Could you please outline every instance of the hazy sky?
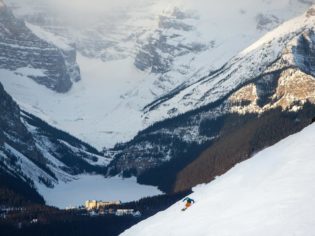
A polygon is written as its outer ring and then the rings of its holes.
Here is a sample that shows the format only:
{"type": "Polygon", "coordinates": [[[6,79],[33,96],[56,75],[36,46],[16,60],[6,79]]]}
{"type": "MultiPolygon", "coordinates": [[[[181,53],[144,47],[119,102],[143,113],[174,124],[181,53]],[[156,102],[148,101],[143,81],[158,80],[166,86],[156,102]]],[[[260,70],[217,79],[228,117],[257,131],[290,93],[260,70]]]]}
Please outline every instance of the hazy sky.
{"type": "Polygon", "coordinates": [[[107,12],[114,11],[118,9],[121,10],[132,7],[133,8],[140,8],[149,6],[154,5],[167,7],[167,5],[175,5],[183,0],[3,0],[9,4],[15,3],[20,6],[24,5],[25,7],[30,6],[36,6],[47,5],[52,9],[56,9],[62,12],[69,12],[76,13],[74,12],[87,13],[94,13],[94,14],[107,12]]]}
{"type": "Polygon", "coordinates": [[[141,9],[154,6],[157,11],[172,5],[183,5],[189,8],[208,9],[211,13],[211,9],[221,7],[223,11],[228,8],[239,8],[245,5],[259,5],[263,3],[267,5],[271,3],[278,6],[290,4],[290,2],[304,2],[306,3],[315,2],[315,0],[237,0],[239,1],[231,0],[159,0],[5,0],[5,2],[12,3],[16,3],[19,5],[29,6],[33,6],[48,5],[51,9],[58,10],[58,12],[66,14],[96,14],[94,15],[108,13],[112,12],[123,11],[129,8],[136,9],[141,9]]]}
{"type": "Polygon", "coordinates": [[[68,20],[72,23],[82,25],[86,25],[97,22],[107,22],[113,24],[118,24],[125,19],[128,18],[128,14],[132,14],[140,19],[143,19],[142,14],[148,17],[153,17],[157,16],[162,12],[175,6],[178,6],[184,9],[197,10],[202,17],[207,18],[222,18],[225,14],[225,18],[232,17],[241,11],[251,14],[252,13],[257,14],[257,10],[260,8],[268,9],[268,5],[282,13],[280,13],[285,15],[286,7],[292,3],[305,2],[315,2],[315,0],[237,0],[239,1],[231,0],[4,0],[10,4],[15,3],[22,8],[21,12],[31,10],[32,11],[43,6],[58,14],[58,17],[66,21],[68,20]]]}
{"type": "Polygon", "coordinates": [[[100,12],[109,11],[112,9],[117,8],[121,8],[124,6],[130,5],[131,3],[136,1],[132,0],[81,0],[47,0],[52,7],[59,8],[59,10],[66,10],[73,9],[73,11],[88,12],[96,12],[94,13],[100,12]]]}

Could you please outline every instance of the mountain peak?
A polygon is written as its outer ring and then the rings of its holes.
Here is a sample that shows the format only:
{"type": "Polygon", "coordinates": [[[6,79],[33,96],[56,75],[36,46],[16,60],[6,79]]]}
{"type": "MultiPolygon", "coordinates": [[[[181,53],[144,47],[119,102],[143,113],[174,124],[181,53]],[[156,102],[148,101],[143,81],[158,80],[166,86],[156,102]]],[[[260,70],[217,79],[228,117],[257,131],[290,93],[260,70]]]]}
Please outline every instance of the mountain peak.
{"type": "Polygon", "coordinates": [[[278,68],[270,67],[273,63],[275,66],[280,66],[274,62],[282,58],[284,59],[283,63],[290,64],[289,66],[297,66],[306,73],[310,72],[309,67],[295,55],[302,53],[306,59],[311,60],[307,55],[307,52],[302,52],[302,45],[307,45],[311,46],[313,44],[312,37],[314,31],[315,17],[315,9],[313,6],[305,13],[295,18],[285,22],[242,51],[228,62],[219,70],[207,76],[193,84],[180,88],[176,93],[172,94],[166,99],[161,99],[145,110],[147,123],[154,123],[157,119],[175,117],[186,112],[196,109],[217,101],[227,95],[231,91],[236,89],[243,84],[266,73],[276,70],[278,68]],[[303,34],[306,42],[302,42],[303,34]],[[301,47],[297,48],[298,44],[301,47]]]}

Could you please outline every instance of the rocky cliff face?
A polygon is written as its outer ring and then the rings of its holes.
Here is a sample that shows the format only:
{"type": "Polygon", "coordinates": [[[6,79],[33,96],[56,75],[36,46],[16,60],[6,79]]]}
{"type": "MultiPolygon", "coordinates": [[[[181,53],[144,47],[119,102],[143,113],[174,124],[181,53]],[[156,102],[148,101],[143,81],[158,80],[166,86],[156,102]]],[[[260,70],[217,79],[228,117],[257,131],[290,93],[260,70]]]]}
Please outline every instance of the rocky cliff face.
{"type": "Polygon", "coordinates": [[[190,32],[195,30],[192,22],[197,21],[198,17],[191,13],[182,11],[178,8],[174,8],[173,11],[168,14],[159,16],[158,28],[145,37],[138,39],[138,50],[134,61],[135,66],[141,70],[148,70],[153,73],[160,74],[164,74],[170,71],[172,68],[173,61],[177,58],[189,54],[197,54],[207,49],[210,45],[195,41],[185,38],[185,32],[190,32]]]}
{"type": "Polygon", "coordinates": [[[60,181],[65,181],[73,179],[75,175],[83,173],[93,173],[104,174],[104,167],[108,162],[97,150],[66,133],[52,127],[34,116],[23,112],[13,100],[5,91],[0,83],[0,169],[1,175],[8,174],[17,178],[32,187],[42,185],[52,187],[60,181]]]}
{"type": "Polygon", "coordinates": [[[79,73],[79,69],[75,62],[76,52],[74,51],[63,51],[51,44],[39,38],[28,29],[23,21],[16,19],[11,10],[1,3],[0,10],[0,69],[8,69],[25,75],[39,83],[57,92],[63,93],[68,91],[72,85],[72,81],[78,81],[80,78],[79,73]]]}
{"type": "Polygon", "coordinates": [[[198,184],[212,180],[215,176],[223,173],[237,163],[250,157],[256,152],[307,126],[315,116],[315,81],[313,72],[314,42],[314,18],[311,13],[312,9],[303,16],[283,25],[234,58],[218,71],[192,85],[174,92],[148,108],[148,117],[165,112],[166,116],[174,117],[158,123],[141,132],[129,143],[119,145],[114,149],[115,157],[109,168],[111,174],[123,173],[127,175],[133,174],[139,177],[140,182],[156,185],[166,191],[180,191],[188,189],[198,184]]]}
{"type": "Polygon", "coordinates": [[[21,161],[17,156],[17,151],[21,156],[28,157],[28,161],[32,162],[34,166],[45,169],[38,177],[45,179],[49,179],[53,180],[55,177],[53,173],[46,167],[47,161],[42,155],[37,148],[34,140],[31,134],[30,134],[20,118],[20,109],[10,96],[6,93],[0,84],[0,95],[1,99],[0,108],[1,112],[0,123],[1,128],[0,132],[1,140],[1,156],[1,164],[2,168],[17,175],[26,180],[28,179],[23,169],[23,165],[20,165],[21,161]],[[46,171],[48,172],[43,175],[42,174],[46,171]]]}

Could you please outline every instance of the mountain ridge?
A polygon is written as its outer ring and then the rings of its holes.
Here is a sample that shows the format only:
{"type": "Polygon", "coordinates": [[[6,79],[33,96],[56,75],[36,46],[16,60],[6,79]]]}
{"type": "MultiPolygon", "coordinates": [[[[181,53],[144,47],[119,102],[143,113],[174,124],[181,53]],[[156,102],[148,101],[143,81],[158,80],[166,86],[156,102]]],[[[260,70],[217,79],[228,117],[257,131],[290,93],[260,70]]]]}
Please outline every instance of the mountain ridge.
{"type": "MultiPolygon", "coordinates": [[[[211,181],[217,174],[221,174],[239,162],[252,156],[252,154],[300,130],[310,123],[314,115],[314,91],[315,81],[312,72],[315,64],[312,59],[314,39],[314,15],[310,13],[315,9],[311,8],[304,15],[286,23],[263,38],[262,47],[251,46],[252,50],[243,51],[242,57],[236,56],[222,70],[211,76],[203,79],[198,83],[188,88],[188,92],[181,95],[182,101],[170,102],[185,109],[193,107],[193,109],[175,117],[157,123],[138,134],[131,142],[119,145],[114,150],[114,160],[109,166],[111,173],[121,173],[137,175],[141,183],[157,185],[165,191],[177,191],[186,190],[199,183],[211,181]],[[231,151],[240,138],[232,139],[234,130],[245,131],[248,124],[254,133],[247,138],[244,145],[249,147],[243,150],[234,150],[234,155],[226,155],[222,152],[215,157],[201,158],[203,151],[220,143],[221,149],[231,151]],[[286,126],[285,130],[268,122],[263,125],[268,116],[274,118],[277,124],[286,126]],[[195,108],[195,103],[203,103],[205,105],[195,108]],[[230,145],[224,145],[225,140],[230,140],[230,145]],[[268,134],[264,134],[264,130],[273,130],[268,134]],[[164,181],[162,176],[167,176],[168,181],[164,181]],[[199,158],[205,160],[197,164],[199,158]],[[233,123],[240,124],[233,128],[233,123]],[[256,137],[262,139],[257,143],[256,137]],[[190,164],[195,168],[187,168],[190,164]],[[232,88],[225,85],[233,84],[232,88]],[[264,38],[272,40],[267,42],[264,38]],[[202,169],[205,165],[209,168],[202,169]],[[211,87],[214,81],[215,87],[211,87]],[[260,123],[254,120],[261,120],[260,123]]],[[[162,106],[164,110],[166,106],[162,106]]]]}
{"type": "MultiPolygon", "coordinates": [[[[283,22],[305,11],[309,4],[296,0],[281,0],[274,2],[259,0],[255,1],[241,0],[235,5],[226,0],[214,3],[198,0],[193,2],[185,0],[171,2],[154,0],[130,1],[120,8],[116,3],[114,12],[109,13],[106,4],[96,4],[98,0],[93,1],[86,7],[87,13],[80,11],[85,17],[84,22],[79,18],[78,13],[69,10],[79,7],[63,1],[56,3],[49,0],[41,1],[37,0],[29,1],[6,0],[16,17],[27,22],[27,26],[38,36],[51,36],[44,38],[49,42],[54,38],[67,43],[70,48],[76,48],[78,54],[77,61],[80,67],[82,80],[74,85],[71,90],[64,95],[56,95],[27,83],[27,88],[21,88],[21,81],[13,76],[11,81],[2,80],[3,84],[24,110],[36,115],[47,122],[78,137],[96,147],[100,150],[104,147],[111,148],[117,143],[126,142],[131,139],[141,130],[169,116],[167,115],[152,117],[153,113],[147,114],[143,112],[143,108],[160,97],[169,93],[179,86],[187,86],[221,67],[240,51],[283,22]],[[30,98],[32,88],[46,96],[44,101],[37,102],[30,98]],[[149,66],[142,69],[135,66],[140,59],[142,63],[149,66]],[[123,118],[127,113],[130,118],[127,125],[123,118]],[[89,12],[95,8],[98,8],[93,16],[89,12]],[[93,103],[93,107],[85,104],[89,102],[93,103]],[[95,121],[91,125],[90,118],[95,121]],[[60,6],[64,9],[55,10],[60,6]],[[62,101],[63,107],[57,102],[62,101]],[[73,15],[73,21],[68,19],[73,15]],[[248,30],[243,30],[243,24],[248,30]],[[99,81],[96,87],[94,81],[99,81]],[[105,8],[105,14],[101,13],[105,8]],[[94,95],[99,99],[93,99],[94,95]],[[114,101],[109,103],[109,99],[114,101]]],[[[171,110],[170,115],[177,112],[171,110]]]]}

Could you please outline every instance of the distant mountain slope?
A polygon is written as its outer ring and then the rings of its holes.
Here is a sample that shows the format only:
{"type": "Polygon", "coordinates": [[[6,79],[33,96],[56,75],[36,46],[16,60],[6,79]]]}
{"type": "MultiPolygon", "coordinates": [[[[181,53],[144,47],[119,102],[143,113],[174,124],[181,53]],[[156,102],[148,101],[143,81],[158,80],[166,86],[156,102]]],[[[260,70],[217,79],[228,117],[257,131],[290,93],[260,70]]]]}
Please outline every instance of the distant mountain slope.
{"type": "Polygon", "coordinates": [[[197,184],[210,181],[217,175],[223,173],[237,163],[252,156],[256,152],[279,141],[287,136],[300,130],[309,124],[315,116],[315,102],[314,55],[314,35],[315,11],[313,7],[302,16],[285,23],[239,54],[219,70],[204,78],[192,85],[178,91],[165,100],[148,109],[148,119],[164,116],[176,116],[155,124],[138,134],[134,139],[127,143],[118,145],[113,149],[115,158],[109,166],[110,174],[124,173],[138,175],[140,182],[156,185],[166,191],[179,191],[189,189],[197,184]]]}
{"type": "Polygon", "coordinates": [[[23,166],[18,164],[21,162],[15,154],[10,151],[14,148],[21,150],[25,155],[29,156],[31,161],[44,169],[48,172],[44,177],[53,179],[53,174],[45,167],[45,163],[40,153],[36,148],[34,140],[21,121],[19,114],[20,110],[13,100],[5,93],[1,84],[0,85],[0,109],[1,113],[0,118],[0,184],[0,204],[3,205],[7,204],[10,205],[20,205],[26,202],[30,201],[43,202],[43,199],[37,194],[31,179],[23,173],[23,166]],[[18,167],[15,169],[11,168],[14,166],[18,167]]]}
{"type": "Polygon", "coordinates": [[[8,94],[4,90],[0,83],[0,108],[1,112],[0,117],[0,171],[5,183],[11,183],[13,188],[16,184],[14,182],[21,182],[19,186],[28,185],[33,188],[43,185],[51,187],[61,182],[70,181],[77,175],[82,173],[101,174],[105,173],[105,166],[108,164],[109,160],[102,156],[97,150],[66,133],[56,129],[32,115],[22,112],[18,106],[8,94]]]}
{"type": "Polygon", "coordinates": [[[297,68],[307,74],[314,75],[314,61],[311,55],[315,52],[312,47],[314,43],[314,9],[312,8],[302,16],[286,22],[271,32],[268,33],[259,40],[235,56],[221,68],[191,85],[184,87],[180,87],[165,97],[147,106],[145,110],[146,114],[145,118],[150,123],[154,123],[154,120],[159,120],[166,118],[173,117],[217,101],[227,96],[232,92],[251,82],[252,78],[267,77],[263,79],[268,80],[268,75],[289,68],[297,68]]]}
{"type": "Polygon", "coordinates": [[[189,196],[195,200],[194,205],[184,212],[180,211],[184,204],[180,201],[165,211],[159,213],[124,232],[121,236],[162,235],[194,235],[198,236],[211,235],[268,235],[272,236],[281,235],[314,235],[315,231],[314,217],[315,203],[314,197],[315,191],[314,178],[315,159],[313,154],[315,150],[314,142],[315,138],[315,124],[302,131],[283,140],[275,145],[260,152],[251,159],[236,166],[225,174],[215,179],[212,183],[194,188],[194,193],[189,196]]]}
{"type": "Polygon", "coordinates": [[[63,93],[69,91],[72,85],[72,82],[80,80],[80,72],[76,63],[75,54],[76,52],[72,49],[63,51],[51,44],[39,38],[29,29],[28,29],[23,21],[16,19],[10,9],[4,5],[3,1],[1,0],[0,9],[0,68],[11,70],[18,74],[23,74],[37,82],[55,91],[63,93]]]}

